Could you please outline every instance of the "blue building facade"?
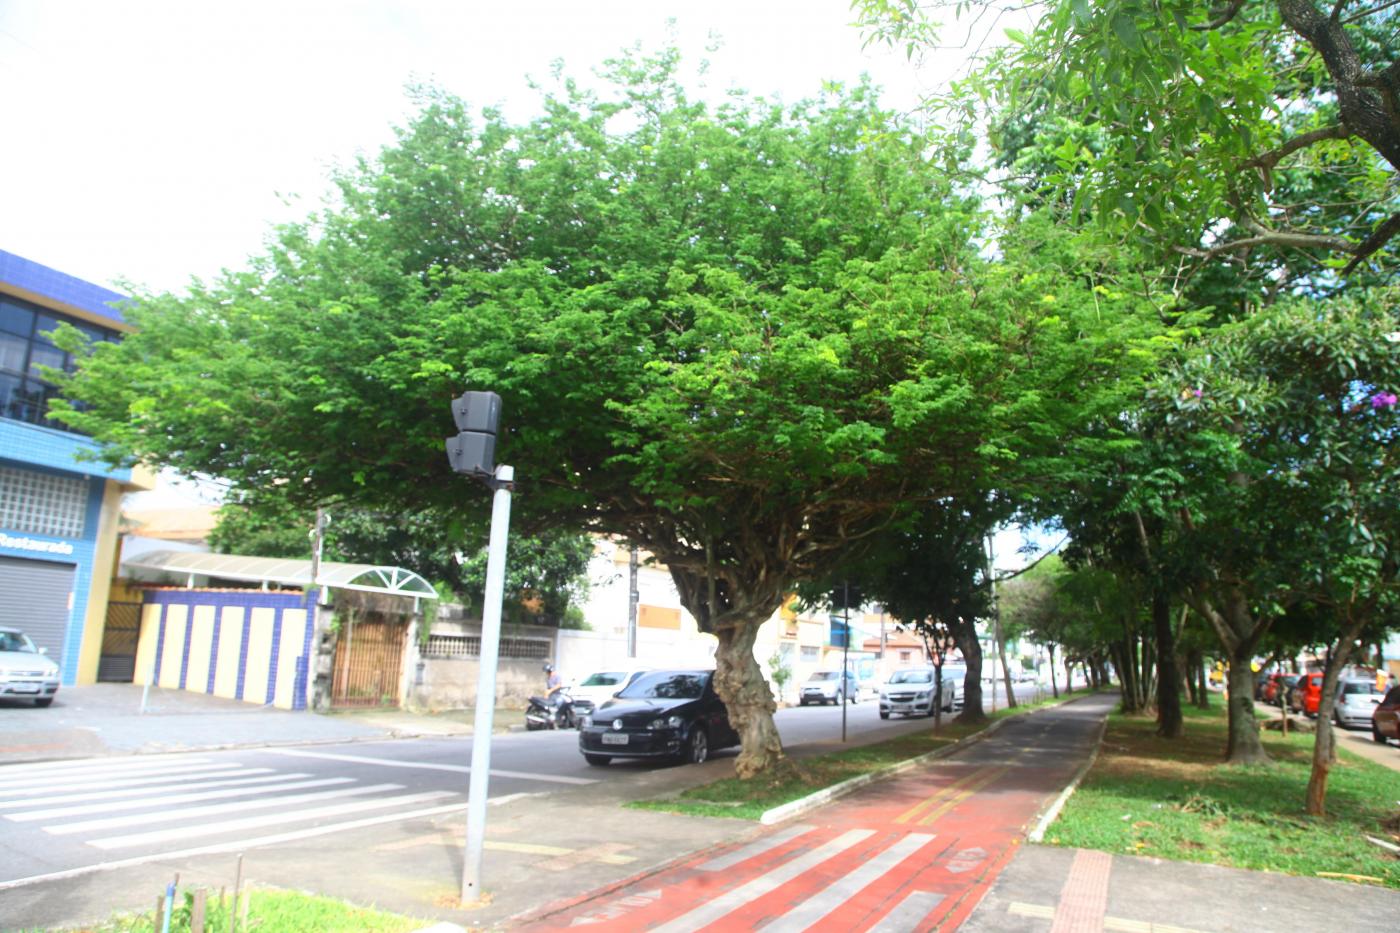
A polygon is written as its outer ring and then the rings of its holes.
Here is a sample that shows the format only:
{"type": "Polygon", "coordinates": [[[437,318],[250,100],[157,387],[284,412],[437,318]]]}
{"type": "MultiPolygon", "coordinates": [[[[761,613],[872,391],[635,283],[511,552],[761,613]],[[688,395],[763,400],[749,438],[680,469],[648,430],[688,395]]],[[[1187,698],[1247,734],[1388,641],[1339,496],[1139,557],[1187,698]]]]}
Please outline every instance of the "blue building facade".
{"type": "Polygon", "coordinates": [[[43,368],[72,369],[73,359],[52,342],[52,332],[63,322],[80,329],[90,340],[118,340],[131,329],[120,310],[127,297],[0,249],[0,625],[20,627],[62,667],[64,684],[92,683],[97,679],[109,592],[118,545],[120,501],[126,491],[152,488],[154,479],[142,470],[112,469],[97,460],[84,458],[97,450],[93,441],[47,417],[47,405],[57,389],[43,377],[43,368]]]}

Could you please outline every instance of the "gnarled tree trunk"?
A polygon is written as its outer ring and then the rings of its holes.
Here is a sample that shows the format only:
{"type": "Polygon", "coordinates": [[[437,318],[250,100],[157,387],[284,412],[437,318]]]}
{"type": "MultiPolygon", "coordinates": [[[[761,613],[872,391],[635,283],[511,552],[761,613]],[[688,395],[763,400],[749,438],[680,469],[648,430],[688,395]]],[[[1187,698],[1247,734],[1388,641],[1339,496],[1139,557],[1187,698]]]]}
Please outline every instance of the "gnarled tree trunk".
{"type": "Polygon", "coordinates": [[[985,721],[987,717],[983,707],[981,683],[982,655],[974,624],[961,620],[949,624],[954,639],[963,656],[967,668],[964,685],[964,706],[956,722],[978,723],[985,721]]]}
{"type": "Polygon", "coordinates": [[[1229,697],[1228,738],[1226,756],[1227,762],[1239,764],[1263,763],[1270,760],[1263,747],[1259,732],[1259,726],[1254,714],[1253,695],[1254,674],[1251,668],[1252,651],[1244,651],[1242,658],[1232,653],[1227,674],[1229,697]]]}
{"type": "Polygon", "coordinates": [[[735,763],[737,776],[747,778],[778,766],[784,759],[782,744],[773,719],[776,705],[752,650],[761,621],[756,624],[739,624],[724,628],[716,633],[719,642],[716,657],[715,689],[727,708],[730,722],[742,739],[741,751],[735,763]]]}
{"type": "Polygon", "coordinates": [[[1170,615],[1170,605],[1166,593],[1159,588],[1153,594],[1152,611],[1156,640],[1156,658],[1158,673],[1156,680],[1157,692],[1156,696],[1158,721],[1157,734],[1169,738],[1180,738],[1183,734],[1183,716],[1181,707],[1180,680],[1177,670],[1175,636],[1170,615]]]}
{"type": "Polygon", "coordinates": [[[1331,717],[1335,706],[1335,696],[1340,673],[1346,664],[1364,622],[1364,618],[1361,622],[1353,621],[1328,650],[1320,698],[1310,777],[1306,793],[1306,813],[1316,816],[1325,816],[1325,802],[1331,767],[1336,761],[1335,735],[1331,717]]]}

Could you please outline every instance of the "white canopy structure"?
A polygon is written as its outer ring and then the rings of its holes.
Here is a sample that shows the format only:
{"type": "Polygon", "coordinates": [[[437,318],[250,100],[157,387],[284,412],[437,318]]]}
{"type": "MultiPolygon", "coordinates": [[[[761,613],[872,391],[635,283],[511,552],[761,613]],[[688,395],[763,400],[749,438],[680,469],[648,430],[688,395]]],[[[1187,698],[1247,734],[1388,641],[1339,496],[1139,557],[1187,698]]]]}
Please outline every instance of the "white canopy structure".
{"type": "Polygon", "coordinates": [[[321,561],[313,581],[312,576],[313,562],[309,559],[281,559],[167,550],[160,550],[140,554],[121,561],[124,568],[168,573],[192,578],[196,576],[303,588],[314,586],[418,598],[436,598],[437,594],[427,580],[412,571],[400,567],[321,561]]]}

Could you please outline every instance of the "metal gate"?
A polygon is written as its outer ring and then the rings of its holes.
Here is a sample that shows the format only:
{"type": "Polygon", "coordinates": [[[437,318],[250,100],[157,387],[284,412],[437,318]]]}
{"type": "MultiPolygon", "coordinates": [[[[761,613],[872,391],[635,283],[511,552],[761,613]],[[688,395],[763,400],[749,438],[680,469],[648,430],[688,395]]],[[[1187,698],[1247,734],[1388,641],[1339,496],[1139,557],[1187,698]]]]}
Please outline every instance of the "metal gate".
{"type": "Polygon", "coordinates": [[[399,688],[404,641],[408,628],[406,624],[387,622],[375,616],[361,621],[347,619],[336,646],[331,702],[333,707],[398,706],[399,702],[399,688]]]}
{"type": "Polygon", "coordinates": [[[107,610],[97,677],[98,682],[133,682],[135,673],[135,661],[139,632],[142,604],[131,602],[109,602],[107,610]]]}

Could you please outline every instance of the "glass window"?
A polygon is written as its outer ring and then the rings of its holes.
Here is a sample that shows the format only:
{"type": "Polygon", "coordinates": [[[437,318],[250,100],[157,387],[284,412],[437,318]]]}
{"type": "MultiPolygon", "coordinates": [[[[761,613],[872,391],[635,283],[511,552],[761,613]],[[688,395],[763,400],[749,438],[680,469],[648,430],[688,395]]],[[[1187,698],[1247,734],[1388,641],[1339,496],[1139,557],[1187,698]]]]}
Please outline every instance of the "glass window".
{"type": "Polygon", "coordinates": [[[932,672],[927,670],[904,670],[902,671],[897,671],[890,677],[890,683],[932,683],[932,672]]]}
{"type": "Polygon", "coordinates": [[[42,378],[41,367],[51,367],[62,370],[67,366],[67,354],[55,347],[36,342],[32,348],[29,370],[30,375],[42,378]]]}
{"type": "Polygon", "coordinates": [[[0,298],[0,330],[27,338],[32,335],[34,320],[34,312],[10,300],[0,298]]]}
{"type": "Polygon", "coordinates": [[[697,672],[662,672],[641,677],[618,694],[621,698],[650,699],[699,699],[703,694],[708,678],[708,674],[697,672]]]}
{"type": "Polygon", "coordinates": [[[0,651],[8,652],[37,653],[37,649],[27,636],[20,632],[0,630],[0,651]]]}
{"type": "Polygon", "coordinates": [[[86,480],[32,471],[0,467],[0,527],[29,533],[72,538],[82,537],[84,528],[88,489],[86,480]]]}
{"type": "Polygon", "coordinates": [[[837,679],[837,672],[831,671],[820,671],[812,674],[809,680],[814,682],[819,681],[828,681],[837,679]]]}
{"type": "Polygon", "coordinates": [[[625,680],[626,676],[625,672],[598,672],[591,675],[581,682],[580,686],[588,687],[597,686],[614,686],[620,684],[625,680]]]}
{"type": "Polygon", "coordinates": [[[17,335],[0,332],[0,370],[16,373],[22,373],[25,368],[25,357],[29,342],[25,339],[17,335]]]}

